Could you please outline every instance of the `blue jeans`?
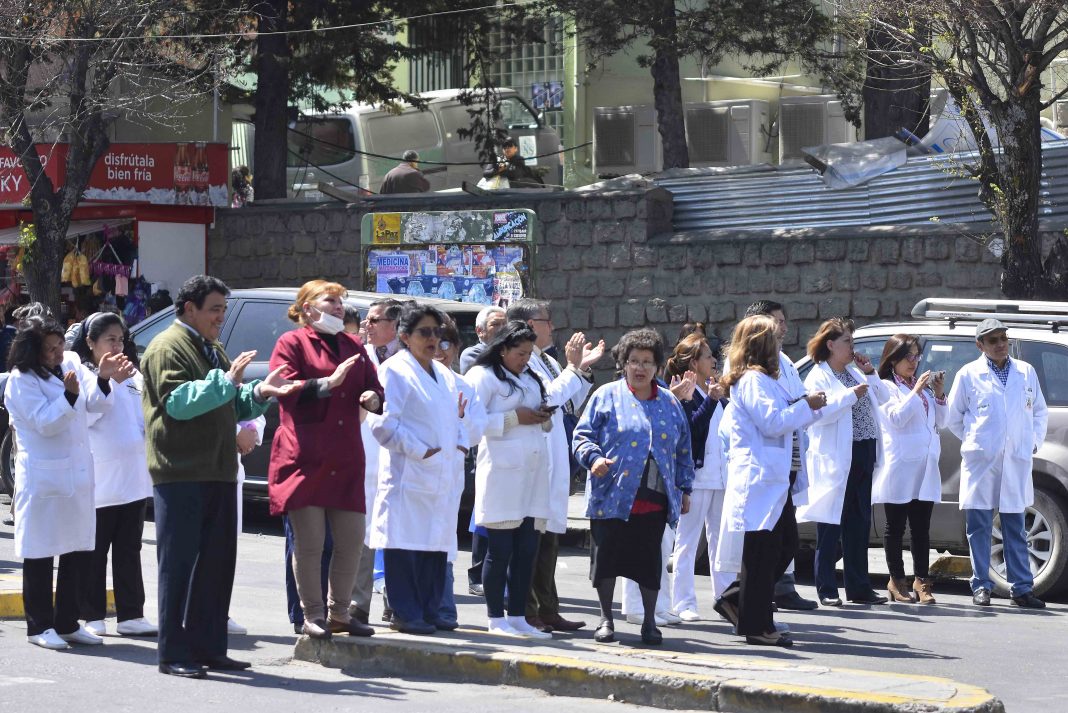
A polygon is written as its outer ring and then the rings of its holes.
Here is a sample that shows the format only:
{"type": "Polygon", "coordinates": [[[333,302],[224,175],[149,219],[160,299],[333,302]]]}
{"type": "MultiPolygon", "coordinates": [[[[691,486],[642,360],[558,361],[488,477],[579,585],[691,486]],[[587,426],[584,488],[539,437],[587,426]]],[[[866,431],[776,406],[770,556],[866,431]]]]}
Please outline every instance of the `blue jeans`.
{"type": "Polygon", "coordinates": [[[454,585],[453,562],[448,562],[446,566],[445,575],[445,584],[438,613],[440,620],[449,621],[457,621],[458,617],[454,594],[454,585]]]}
{"type": "MultiPolygon", "coordinates": [[[[1002,513],[1000,517],[1004,559],[1006,567],[1006,578],[1010,585],[1010,596],[1015,597],[1030,593],[1033,588],[1033,577],[1030,567],[1023,513],[1002,513]]],[[[980,588],[993,590],[993,583],[989,578],[994,510],[965,509],[967,538],[969,543],[970,557],[973,573],[969,583],[973,592],[980,588]]]]}

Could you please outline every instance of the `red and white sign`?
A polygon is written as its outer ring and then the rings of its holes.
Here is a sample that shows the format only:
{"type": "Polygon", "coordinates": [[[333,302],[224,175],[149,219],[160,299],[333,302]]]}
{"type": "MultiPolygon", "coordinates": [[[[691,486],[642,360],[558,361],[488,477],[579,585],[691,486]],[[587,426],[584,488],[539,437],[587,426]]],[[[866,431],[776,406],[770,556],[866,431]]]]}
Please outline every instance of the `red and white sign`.
{"type": "MultiPolygon", "coordinates": [[[[190,142],[186,143],[113,143],[95,166],[83,198],[87,200],[130,201],[164,205],[183,205],[225,207],[229,205],[228,187],[228,146],[220,143],[190,142]]],[[[0,149],[0,204],[20,204],[29,191],[29,182],[19,160],[11,150],[5,147],[0,149]]],[[[65,167],[68,147],[64,144],[39,144],[36,149],[45,161],[46,173],[57,187],[65,181],[65,167]]]]}

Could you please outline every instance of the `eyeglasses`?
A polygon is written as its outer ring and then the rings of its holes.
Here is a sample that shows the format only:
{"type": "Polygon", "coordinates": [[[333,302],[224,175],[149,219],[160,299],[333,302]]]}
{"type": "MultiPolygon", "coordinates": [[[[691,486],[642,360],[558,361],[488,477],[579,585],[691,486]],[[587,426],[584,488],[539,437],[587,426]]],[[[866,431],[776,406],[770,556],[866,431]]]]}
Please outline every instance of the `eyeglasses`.
{"type": "Polygon", "coordinates": [[[439,326],[435,327],[423,326],[425,327],[418,327],[413,330],[413,333],[425,339],[436,338],[440,339],[443,336],[445,329],[439,326]]]}
{"type": "Polygon", "coordinates": [[[627,360],[626,365],[632,368],[645,370],[652,369],[656,368],[656,363],[649,361],[641,361],[627,360]]]}
{"type": "Polygon", "coordinates": [[[911,353],[905,356],[905,357],[909,362],[916,363],[920,360],[921,356],[918,352],[914,354],[911,353]]]}
{"type": "Polygon", "coordinates": [[[367,324],[374,325],[384,321],[387,322],[391,322],[396,321],[385,317],[375,317],[373,318],[367,318],[367,324]]]}
{"type": "Polygon", "coordinates": [[[451,348],[452,344],[449,340],[443,339],[439,341],[438,348],[441,351],[447,351],[451,348]]]}

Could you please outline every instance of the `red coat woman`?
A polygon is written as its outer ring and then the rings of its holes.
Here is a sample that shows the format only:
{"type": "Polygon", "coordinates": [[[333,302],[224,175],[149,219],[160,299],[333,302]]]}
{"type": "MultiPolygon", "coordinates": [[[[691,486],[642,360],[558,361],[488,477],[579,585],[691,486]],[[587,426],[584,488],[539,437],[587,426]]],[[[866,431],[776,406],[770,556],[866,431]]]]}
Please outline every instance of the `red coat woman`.
{"type": "Polygon", "coordinates": [[[348,610],[365,531],[364,456],[359,417],[361,407],[380,414],[384,396],[374,368],[358,338],[342,330],[344,287],[318,279],[302,286],[288,315],[302,327],[280,336],[270,360],[270,369],[281,367],[286,378],[304,383],[302,390],[279,399],[280,423],[273,440],[267,487],[271,514],[288,514],[294,538],[294,573],[305,616],[304,633],[317,638],[328,638],[332,632],[368,636],[373,630],[351,619],[348,610]],[[321,562],[327,523],[335,541],[329,570],[328,617],[321,587],[321,562]]]}

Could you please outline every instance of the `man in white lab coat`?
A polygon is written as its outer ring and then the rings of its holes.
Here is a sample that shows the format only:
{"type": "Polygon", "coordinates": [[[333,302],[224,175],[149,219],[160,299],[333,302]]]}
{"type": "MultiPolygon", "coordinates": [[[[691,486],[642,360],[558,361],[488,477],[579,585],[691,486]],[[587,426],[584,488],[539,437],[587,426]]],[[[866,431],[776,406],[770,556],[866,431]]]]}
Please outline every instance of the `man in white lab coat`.
{"type": "Polygon", "coordinates": [[[1032,459],[1045,438],[1047,427],[1047,409],[1035,370],[1029,364],[1009,357],[1010,343],[1005,325],[996,319],[985,319],[976,329],[976,343],[982,354],[980,358],[962,367],[955,378],[950,397],[948,427],[962,442],[960,507],[964,510],[973,572],[971,583],[974,604],[989,606],[992,585],[989,574],[994,510],[999,510],[1007,577],[1013,604],[1027,608],[1044,608],[1045,604],[1032,593],[1033,585],[1024,521],[1025,509],[1033,503],[1032,459]]]}

